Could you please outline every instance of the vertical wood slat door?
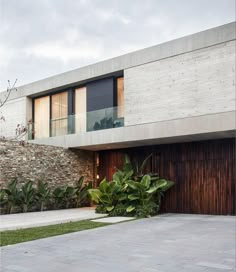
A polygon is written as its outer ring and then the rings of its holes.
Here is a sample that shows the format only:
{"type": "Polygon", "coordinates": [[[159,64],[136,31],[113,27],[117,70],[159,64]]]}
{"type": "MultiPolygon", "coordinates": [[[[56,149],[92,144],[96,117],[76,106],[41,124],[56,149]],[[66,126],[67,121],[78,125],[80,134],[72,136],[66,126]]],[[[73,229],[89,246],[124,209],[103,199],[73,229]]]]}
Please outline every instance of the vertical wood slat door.
{"type": "Polygon", "coordinates": [[[100,151],[100,176],[102,179],[105,175],[110,181],[116,168],[121,168],[124,154],[126,153],[140,161],[142,161],[148,154],[153,153],[153,157],[147,167],[147,171],[158,172],[161,177],[172,180],[176,183],[166,194],[162,204],[162,212],[186,213],[205,214],[217,214],[222,215],[235,214],[235,144],[234,139],[222,139],[220,140],[212,140],[208,141],[152,146],[119,150],[100,151]]]}
{"type": "Polygon", "coordinates": [[[161,176],[168,178],[175,181],[175,185],[171,190],[167,192],[163,201],[162,212],[168,212],[185,213],[226,215],[235,214],[235,168],[234,143],[233,139],[220,140],[194,143],[179,144],[178,147],[174,145],[169,145],[167,154],[162,148],[162,153],[159,172],[161,176]]]}

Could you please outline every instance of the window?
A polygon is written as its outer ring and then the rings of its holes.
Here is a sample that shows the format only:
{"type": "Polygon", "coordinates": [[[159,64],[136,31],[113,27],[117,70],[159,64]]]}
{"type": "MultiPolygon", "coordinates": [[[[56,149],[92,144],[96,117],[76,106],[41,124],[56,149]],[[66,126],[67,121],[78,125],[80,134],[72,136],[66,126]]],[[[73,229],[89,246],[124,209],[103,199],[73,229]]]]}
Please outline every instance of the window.
{"type": "Polygon", "coordinates": [[[59,93],[51,96],[51,136],[56,136],[63,135],[67,134],[68,122],[68,92],[62,92],[64,93],[59,93]]]}
{"type": "Polygon", "coordinates": [[[124,117],[124,79],[122,76],[121,78],[117,78],[117,108],[118,106],[117,111],[117,117],[119,118],[124,117]]]}
{"type": "Polygon", "coordinates": [[[50,109],[50,100],[49,96],[45,96],[47,97],[38,98],[34,100],[34,139],[43,138],[49,137],[49,129],[50,109]]]}
{"type": "Polygon", "coordinates": [[[34,137],[35,139],[58,136],[76,133],[112,128],[124,126],[124,77],[110,77],[90,82],[87,83],[85,87],[70,88],[57,93],[34,99],[34,137]]]}
{"type": "Polygon", "coordinates": [[[77,88],[75,91],[75,132],[78,133],[82,132],[86,132],[86,93],[86,87],[81,87],[83,88],[77,88]]]}

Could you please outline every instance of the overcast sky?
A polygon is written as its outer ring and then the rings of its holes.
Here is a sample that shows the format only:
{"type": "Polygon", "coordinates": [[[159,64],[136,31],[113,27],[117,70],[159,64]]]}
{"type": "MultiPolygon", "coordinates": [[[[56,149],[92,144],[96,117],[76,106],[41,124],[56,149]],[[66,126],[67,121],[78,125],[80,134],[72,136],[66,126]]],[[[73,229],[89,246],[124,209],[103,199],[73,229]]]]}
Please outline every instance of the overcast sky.
{"type": "Polygon", "coordinates": [[[18,78],[18,85],[21,85],[109,58],[190,34],[230,22],[235,21],[235,0],[34,0],[0,0],[0,90],[5,90],[8,79],[12,81],[18,78]]]}

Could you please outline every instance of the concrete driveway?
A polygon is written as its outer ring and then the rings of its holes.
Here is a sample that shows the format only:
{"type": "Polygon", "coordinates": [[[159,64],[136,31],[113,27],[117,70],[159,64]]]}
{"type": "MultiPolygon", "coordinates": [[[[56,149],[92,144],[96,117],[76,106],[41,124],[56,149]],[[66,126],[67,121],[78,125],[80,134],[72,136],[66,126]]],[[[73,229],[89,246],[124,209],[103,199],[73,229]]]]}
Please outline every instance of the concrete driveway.
{"type": "Polygon", "coordinates": [[[168,214],[147,219],[137,220],[85,231],[9,246],[2,248],[2,254],[1,258],[2,268],[1,272],[119,272],[194,272],[201,271],[208,272],[235,271],[235,217],[219,216],[168,214]]]}

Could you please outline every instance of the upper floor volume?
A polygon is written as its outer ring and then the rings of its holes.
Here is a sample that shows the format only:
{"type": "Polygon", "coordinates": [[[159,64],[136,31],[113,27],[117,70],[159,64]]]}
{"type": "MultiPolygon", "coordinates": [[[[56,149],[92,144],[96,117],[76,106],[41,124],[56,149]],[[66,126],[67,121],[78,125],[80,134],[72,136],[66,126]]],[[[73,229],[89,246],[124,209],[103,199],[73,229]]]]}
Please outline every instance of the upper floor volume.
{"type": "Polygon", "coordinates": [[[124,125],[124,81],[123,76],[113,76],[102,79],[85,83],[84,84],[65,89],[61,91],[48,94],[39,97],[33,98],[33,117],[32,128],[28,131],[33,133],[28,136],[32,139],[38,139],[59,136],[69,134],[74,134],[110,128],[121,127],[124,125]]]}
{"type": "Polygon", "coordinates": [[[16,124],[25,124],[29,120],[33,121],[33,134],[28,137],[37,143],[94,150],[152,144],[230,137],[235,134],[235,70],[236,22],[224,25],[134,52],[97,63],[19,87],[17,92],[12,93],[10,100],[1,110],[6,120],[0,127],[0,135],[8,136],[15,135],[16,124]]]}

